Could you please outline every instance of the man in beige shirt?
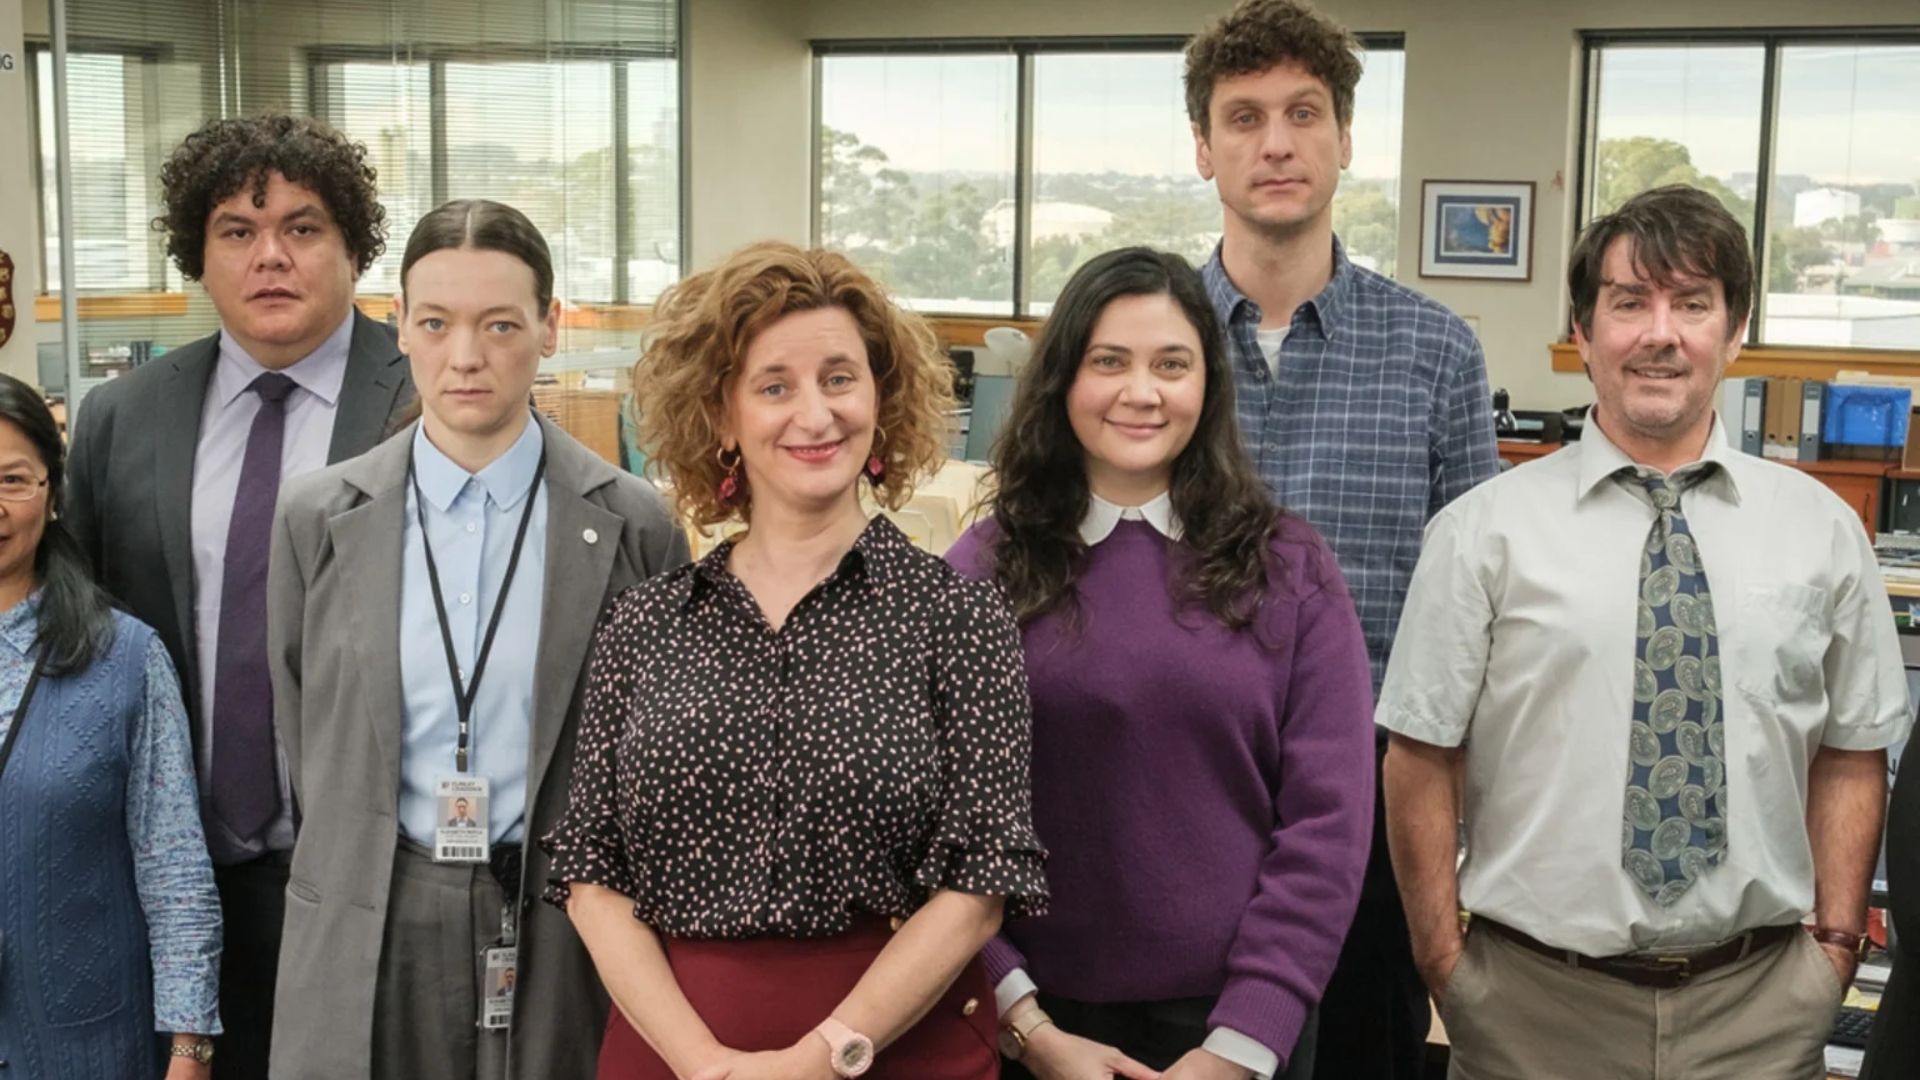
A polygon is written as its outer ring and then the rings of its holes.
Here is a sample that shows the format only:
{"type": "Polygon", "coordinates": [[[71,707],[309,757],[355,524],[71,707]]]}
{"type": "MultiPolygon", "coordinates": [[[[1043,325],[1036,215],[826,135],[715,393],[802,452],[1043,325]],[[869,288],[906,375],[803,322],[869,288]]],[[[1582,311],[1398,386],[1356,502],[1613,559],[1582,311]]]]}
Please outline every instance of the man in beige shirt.
{"type": "Polygon", "coordinates": [[[1746,232],[1711,196],[1686,187],[1651,190],[1590,225],[1576,246],[1569,274],[1575,336],[1597,398],[1582,442],[1481,486],[1449,506],[1430,525],[1378,706],[1377,721],[1393,733],[1384,776],[1392,854],[1420,965],[1450,1031],[1457,1079],[1758,1080],[1818,1076],[1834,1009],[1853,974],[1885,805],[1885,751],[1910,725],[1903,669],[1885,590],[1859,519],[1834,494],[1801,472],[1729,448],[1713,409],[1718,383],[1746,333],[1754,275],[1746,232]],[[1457,863],[1456,822],[1465,821],[1466,856],[1457,863]]]}

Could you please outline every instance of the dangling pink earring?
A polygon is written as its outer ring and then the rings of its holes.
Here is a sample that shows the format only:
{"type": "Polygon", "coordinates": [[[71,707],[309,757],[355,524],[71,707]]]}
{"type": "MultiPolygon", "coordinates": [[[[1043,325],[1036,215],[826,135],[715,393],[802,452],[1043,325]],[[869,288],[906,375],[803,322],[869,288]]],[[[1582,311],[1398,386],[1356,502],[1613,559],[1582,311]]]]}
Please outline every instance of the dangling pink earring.
{"type": "Polygon", "coordinates": [[[725,457],[727,449],[723,447],[716,452],[716,460],[726,472],[717,489],[717,498],[722,508],[732,508],[740,501],[743,485],[740,473],[742,458],[738,450],[734,450],[735,456],[730,465],[725,457]]]}
{"type": "Polygon", "coordinates": [[[885,441],[885,435],[883,430],[876,428],[876,435],[870,455],[866,463],[864,471],[870,482],[876,486],[883,482],[886,469],[885,462],[879,453],[885,441]]]}

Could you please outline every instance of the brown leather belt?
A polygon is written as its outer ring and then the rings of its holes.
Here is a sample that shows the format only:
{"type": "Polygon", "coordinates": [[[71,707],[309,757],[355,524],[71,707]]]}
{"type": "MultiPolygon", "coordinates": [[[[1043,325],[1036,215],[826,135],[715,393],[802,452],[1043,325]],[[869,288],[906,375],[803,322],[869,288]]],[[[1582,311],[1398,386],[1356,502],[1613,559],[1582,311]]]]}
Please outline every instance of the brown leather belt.
{"type": "Polygon", "coordinates": [[[1799,924],[1768,926],[1749,931],[1716,946],[1683,954],[1663,955],[1657,953],[1631,954],[1609,957],[1593,957],[1548,945],[1520,931],[1489,919],[1473,917],[1471,926],[1481,927],[1531,951],[1573,967],[1597,972],[1638,986],[1656,989],[1675,989],[1711,971],[1744,958],[1763,948],[1787,939],[1794,933],[1803,931],[1799,924]]]}

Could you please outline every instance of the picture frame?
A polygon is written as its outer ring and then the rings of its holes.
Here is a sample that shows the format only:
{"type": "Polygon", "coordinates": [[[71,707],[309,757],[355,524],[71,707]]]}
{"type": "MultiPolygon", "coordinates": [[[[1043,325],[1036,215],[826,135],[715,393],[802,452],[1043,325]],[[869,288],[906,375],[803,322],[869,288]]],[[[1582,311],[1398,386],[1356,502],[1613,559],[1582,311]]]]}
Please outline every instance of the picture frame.
{"type": "Polygon", "coordinates": [[[1422,186],[1421,251],[1419,270],[1420,277],[1521,281],[1531,281],[1535,184],[1530,181],[1486,181],[1426,180],[1422,186]]]}

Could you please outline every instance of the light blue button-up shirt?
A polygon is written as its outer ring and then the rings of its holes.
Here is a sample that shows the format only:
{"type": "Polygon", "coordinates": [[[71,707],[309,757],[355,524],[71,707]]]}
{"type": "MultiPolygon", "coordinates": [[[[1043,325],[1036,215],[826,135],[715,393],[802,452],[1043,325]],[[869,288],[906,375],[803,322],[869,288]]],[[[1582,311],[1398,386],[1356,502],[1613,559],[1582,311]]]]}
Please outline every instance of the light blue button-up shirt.
{"type": "MultiPolygon", "coordinates": [[[[470,474],[434,447],[420,426],[413,436],[413,460],[420,494],[426,498],[425,518],[462,679],[468,680],[502,587],[520,518],[544,447],[540,425],[530,419],[522,435],[505,453],[477,474],[470,474]]],[[[537,491],[522,553],[473,709],[468,774],[491,781],[488,829],[494,843],[520,843],[525,831],[525,803],[534,700],[534,677],[543,608],[547,522],[545,482],[537,491]]],[[[430,846],[439,818],[435,793],[437,780],[457,774],[458,712],[429,579],[413,488],[408,488],[403,543],[400,654],[405,707],[399,804],[400,829],[408,839],[430,846]]]]}
{"type": "MultiPolygon", "coordinates": [[[[268,370],[245,352],[229,333],[221,330],[217,363],[205,395],[193,474],[191,525],[199,710],[196,767],[203,791],[208,789],[212,773],[214,703],[217,698],[218,637],[230,520],[252,425],[261,405],[259,395],[247,391],[255,379],[268,370]]],[[[281,482],[326,466],[337,407],[347,368],[355,319],[349,310],[336,330],[307,357],[282,370],[300,388],[286,399],[281,464],[281,482]]],[[[217,865],[254,859],[267,851],[291,851],[294,841],[293,800],[283,752],[278,752],[275,780],[279,795],[279,806],[262,837],[246,839],[233,836],[215,814],[205,814],[206,840],[217,865]]]]}

